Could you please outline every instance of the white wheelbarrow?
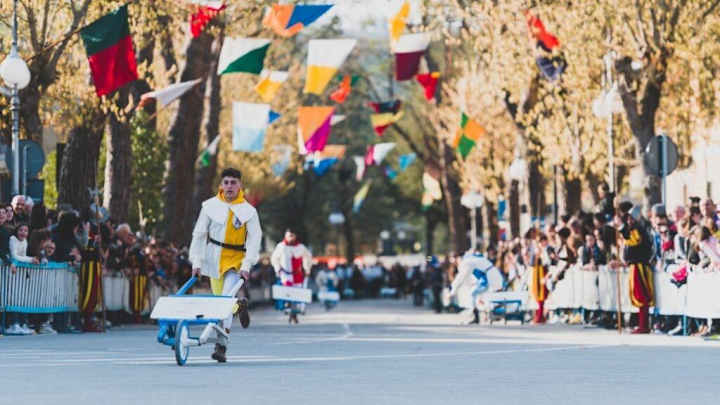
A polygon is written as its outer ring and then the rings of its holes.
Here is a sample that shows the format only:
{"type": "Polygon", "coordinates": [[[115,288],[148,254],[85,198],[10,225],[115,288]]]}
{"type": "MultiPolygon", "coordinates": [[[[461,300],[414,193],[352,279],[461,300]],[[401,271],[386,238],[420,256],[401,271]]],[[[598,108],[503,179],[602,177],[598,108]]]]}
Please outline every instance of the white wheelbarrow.
{"type": "Polygon", "coordinates": [[[211,337],[213,330],[219,335],[228,336],[221,325],[222,321],[233,314],[238,301],[235,295],[245,282],[242,278],[233,287],[229,296],[202,295],[185,295],[186,291],[197,281],[197,277],[191,277],[180,289],[175,295],[161,297],[154,307],[150,317],[158,321],[159,329],[157,336],[158,342],[169,346],[174,350],[177,364],[181,366],[187,362],[190,346],[198,346],[208,343],[217,343],[217,338],[211,337]],[[192,325],[206,325],[200,335],[196,337],[191,336],[189,328],[192,325]]]}

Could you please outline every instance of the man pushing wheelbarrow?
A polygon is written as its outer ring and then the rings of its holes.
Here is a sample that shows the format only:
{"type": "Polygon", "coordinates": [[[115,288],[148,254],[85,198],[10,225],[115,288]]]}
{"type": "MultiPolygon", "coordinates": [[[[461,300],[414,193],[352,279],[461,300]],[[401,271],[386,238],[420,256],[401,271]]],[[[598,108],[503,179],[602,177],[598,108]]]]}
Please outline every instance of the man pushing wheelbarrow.
{"type": "MultiPolygon", "coordinates": [[[[221,174],[220,190],[216,196],[203,202],[201,211],[194,228],[188,257],[193,266],[193,276],[203,275],[209,277],[213,294],[217,296],[234,295],[237,290],[233,288],[241,279],[248,280],[251,267],[258,261],[262,235],[262,231],[256,209],[245,200],[242,190],[242,176],[239,170],[227,167],[221,174]]],[[[218,332],[215,350],[211,357],[221,363],[225,363],[229,336],[233,318],[232,312],[222,323],[225,334],[218,332]]],[[[247,328],[250,322],[247,298],[241,298],[238,302],[238,314],[242,328],[247,328]]]]}

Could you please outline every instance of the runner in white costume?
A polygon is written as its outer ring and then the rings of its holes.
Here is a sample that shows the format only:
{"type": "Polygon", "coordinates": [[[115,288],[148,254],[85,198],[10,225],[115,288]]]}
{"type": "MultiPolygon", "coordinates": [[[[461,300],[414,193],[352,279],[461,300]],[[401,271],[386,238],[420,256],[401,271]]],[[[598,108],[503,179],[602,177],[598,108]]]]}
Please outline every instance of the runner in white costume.
{"type": "Polygon", "coordinates": [[[486,293],[498,291],[503,288],[503,278],[501,272],[493,264],[493,263],[480,253],[475,251],[469,251],[463,257],[458,268],[458,272],[451,286],[451,296],[458,296],[458,306],[465,308],[472,308],[473,312],[473,318],[470,324],[480,322],[479,315],[480,311],[490,310],[489,303],[482,298],[486,293]]]}

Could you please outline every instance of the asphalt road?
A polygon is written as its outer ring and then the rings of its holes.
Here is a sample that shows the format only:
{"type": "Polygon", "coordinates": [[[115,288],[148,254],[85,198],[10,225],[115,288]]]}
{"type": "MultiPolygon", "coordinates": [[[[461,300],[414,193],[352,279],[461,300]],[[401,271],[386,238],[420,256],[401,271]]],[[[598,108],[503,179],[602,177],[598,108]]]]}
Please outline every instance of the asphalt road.
{"type": "Polygon", "coordinates": [[[682,404],[717,403],[720,393],[720,343],[703,341],[696,338],[656,336],[618,336],[616,332],[565,325],[532,326],[528,325],[460,326],[461,315],[437,314],[412,308],[408,302],[381,300],[346,302],[328,313],[318,305],[311,306],[299,325],[290,326],[283,315],[268,308],[252,311],[252,325],[245,331],[235,324],[226,364],[218,364],[210,359],[211,345],[191,349],[188,365],[177,367],[171,349],[155,342],[156,327],[146,325],[114,328],[107,334],[60,335],[0,338],[0,404],[231,404],[526,404],[682,404]]]}

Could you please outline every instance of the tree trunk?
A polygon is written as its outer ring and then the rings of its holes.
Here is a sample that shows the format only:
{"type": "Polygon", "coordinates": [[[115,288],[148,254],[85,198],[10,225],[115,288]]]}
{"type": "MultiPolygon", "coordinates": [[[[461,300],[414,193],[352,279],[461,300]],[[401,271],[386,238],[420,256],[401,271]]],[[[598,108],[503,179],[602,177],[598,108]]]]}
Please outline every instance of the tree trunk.
{"type": "Polygon", "coordinates": [[[540,156],[533,156],[530,162],[528,170],[529,172],[529,180],[528,184],[530,197],[530,212],[532,219],[539,219],[543,217],[545,213],[546,203],[545,189],[546,183],[545,179],[540,171],[540,167],[541,163],[537,160],[540,156]]]}
{"type": "MultiPolygon", "coordinates": [[[[221,88],[221,77],[216,74],[209,74],[207,81],[205,110],[206,112],[203,125],[205,133],[206,142],[205,147],[210,145],[220,133],[220,114],[222,109],[221,88]]],[[[217,153],[211,156],[208,167],[198,167],[195,173],[192,213],[188,218],[186,215],[186,221],[190,221],[185,227],[191,227],[193,222],[198,215],[203,201],[215,194],[215,190],[213,190],[213,181],[217,172],[217,156],[219,153],[219,146],[217,153]]],[[[214,72],[217,68],[217,63],[224,36],[221,30],[220,34],[213,43],[212,61],[209,72],[214,72]]]]}
{"type": "Polygon", "coordinates": [[[346,240],[347,245],[346,254],[346,259],[348,264],[352,264],[355,258],[355,244],[353,228],[352,217],[352,212],[348,209],[346,213],[343,209],[343,214],[345,217],[345,221],[343,224],[343,230],[344,236],[346,240]]]}
{"type": "Polygon", "coordinates": [[[448,148],[446,142],[440,142],[440,149],[441,163],[440,161],[441,184],[444,196],[443,201],[445,202],[448,218],[449,248],[459,255],[468,249],[468,243],[467,232],[468,226],[466,209],[460,203],[462,191],[456,178],[451,172],[454,159],[453,151],[448,148]]]}
{"type": "MultiPolygon", "coordinates": [[[[655,121],[657,110],[659,109],[662,92],[662,87],[666,79],[667,65],[672,52],[668,47],[660,49],[659,55],[650,66],[646,67],[644,91],[640,94],[635,90],[630,89],[634,86],[641,87],[639,83],[634,83],[638,74],[632,68],[632,58],[626,57],[616,60],[615,68],[623,78],[624,85],[619,86],[621,98],[625,112],[625,116],[637,144],[636,155],[642,163],[646,147],[655,134],[655,121]]],[[[659,177],[646,171],[645,196],[645,205],[649,207],[661,201],[661,183],[659,177]]]]}
{"type": "Polygon", "coordinates": [[[564,175],[564,194],[566,214],[570,214],[573,215],[579,212],[582,208],[582,181],[578,178],[570,178],[566,172],[564,175]]]}
{"type": "Polygon", "coordinates": [[[30,85],[19,92],[20,100],[20,112],[22,127],[25,131],[25,136],[29,139],[42,144],[43,126],[40,116],[40,102],[42,95],[40,88],[40,84],[36,80],[32,80],[30,85]]]}
{"type": "MultiPolygon", "coordinates": [[[[194,163],[197,157],[200,130],[204,109],[205,80],[181,96],[176,113],[171,122],[168,138],[169,146],[169,162],[167,166],[164,194],[164,236],[167,240],[178,243],[188,242],[190,235],[190,221],[184,221],[191,209],[194,184],[194,163]]],[[[190,38],[185,51],[187,56],[180,80],[187,81],[199,78],[206,78],[210,70],[211,60],[211,53],[213,38],[205,32],[196,38],[190,38]]]]}
{"type": "Polygon", "coordinates": [[[520,237],[520,204],[519,181],[515,179],[511,180],[509,198],[509,209],[510,229],[512,238],[520,237]]]}
{"type": "Polygon", "coordinates": [[[430,256],[434,254],[434,233],[437,223],[437,222],[430,213],[430,210],[425,212],[425,228],[426,250],[426,255],[430,256]]]}
{"type": "Polygon", "coordinates": [[[105,116],[99,108],[93,110],[86,119],[82,121],[80,125],[73,128],[69,134],[69,140],[63,152],[61,168],[58,185],[58,204],[68,204],[82,213],[86,211],[92,202],[88,189],[96,188],[99,152],[105,126],[105,116]]]}
{"type": "Polygon", "coordinates": [[[485,208],[486,216],[486,233],[487,247],[493,246],[497,244],[498,240],[499,226],[497,216],[497,211],[494,204],[490,201],[486,199],[484,204],[485,208]]]}
{"type": "Polygon", "coordinates": [[[129,93],[129,87],[119,90],[119,96],[122,101],[118,103],[119,111],[111,113],[108,120],[106,146],[106,159],[104,189],[104,205],[109,211],[112,218],[121,223],[127,221],[129,211],[132,179],[132,163],[131,130],[126,117],[118,117],[117,113],[122,114],[122,105],[126,105],[129,93]]]}

